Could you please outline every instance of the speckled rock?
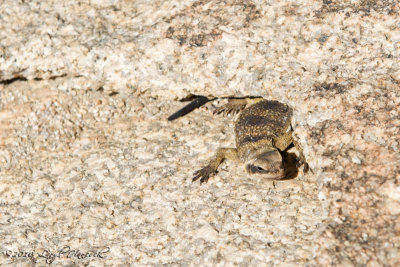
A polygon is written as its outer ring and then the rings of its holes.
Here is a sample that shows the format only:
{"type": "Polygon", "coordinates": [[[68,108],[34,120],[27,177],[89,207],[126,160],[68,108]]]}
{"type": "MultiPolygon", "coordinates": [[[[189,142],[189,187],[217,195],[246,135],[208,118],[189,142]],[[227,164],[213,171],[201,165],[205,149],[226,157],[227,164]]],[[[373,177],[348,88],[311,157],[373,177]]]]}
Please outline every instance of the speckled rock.
{"type": "Polygon", "coordinates": [[[328,1],[324,0],[290,1],[126,1],[17,1],[5,0],[0,11],[0,208],[0,266],[58,265],[119,266],[171,265],[176,266],[393,266],[400,265],[400,185],[400,107],[400,9],[398,1],[328,1]],[[312,172],[301,173],[294,179],[274,182],[256,180],[231,162],[223,163],[217,176],[204,185],[191,182],[192,173],[206,161],[217,147],[234,145],[232,118],[213,117],[212,111],[219,102],[210,103],[171,123],[165,119],[184,104],[177,101],[190,93],[217,96],[259,95],[290,104],[294,109],[293,124],[296,138],[302,147],[312,172]]]}

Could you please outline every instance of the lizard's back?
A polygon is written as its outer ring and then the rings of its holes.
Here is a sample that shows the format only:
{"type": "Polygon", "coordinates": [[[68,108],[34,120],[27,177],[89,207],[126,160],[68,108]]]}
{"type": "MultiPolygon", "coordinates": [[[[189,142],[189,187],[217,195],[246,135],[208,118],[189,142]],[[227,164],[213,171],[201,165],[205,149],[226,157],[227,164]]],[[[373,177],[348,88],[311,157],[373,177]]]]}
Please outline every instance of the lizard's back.
{"type": "Polygon", "coordinates": [[[274,147],[274,141],[282,135],[287,134],[290,129],[290,122],[293,111],[289,106],[278,101],[263,100],[258,102],[243,110],[235,124],[236,145],[240,157],[242,158],[246,152],[250,147],[254,149],[267,146],[274,147]]]}

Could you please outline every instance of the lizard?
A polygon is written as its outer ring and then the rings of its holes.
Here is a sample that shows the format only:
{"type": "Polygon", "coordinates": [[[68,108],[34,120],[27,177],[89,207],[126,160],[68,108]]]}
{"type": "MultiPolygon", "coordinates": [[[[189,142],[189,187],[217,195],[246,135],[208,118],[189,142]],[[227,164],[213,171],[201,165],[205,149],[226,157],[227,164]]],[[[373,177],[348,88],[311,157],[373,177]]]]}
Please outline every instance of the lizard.
{"type": "Polygon", "coordinates": [[[289,106],[281,102],[258,97],[253,98],[229,99],[228,103],[215,110],[213,114],[221,114],[226,115],[240,112],[239,116],[235,123],[235,136],[236,148],[219,148],[213,157],[206,166],[194,172],[192,182],[200,179],[200,183],[206,182],[217,173],[218,166],[226,159],[245,164],[245,169],[249,174],[273,180],[281,179],[285,177],[285,171],[282,159],[281,152],[285,150],[292,144],[296,147],[300,155],[298,165],[304,164],[304,172],[308,170],[302,150],[296,141],[292,137],[293,130],[291,124],[291,120],[293,113],[293,109],[289,106]]]}

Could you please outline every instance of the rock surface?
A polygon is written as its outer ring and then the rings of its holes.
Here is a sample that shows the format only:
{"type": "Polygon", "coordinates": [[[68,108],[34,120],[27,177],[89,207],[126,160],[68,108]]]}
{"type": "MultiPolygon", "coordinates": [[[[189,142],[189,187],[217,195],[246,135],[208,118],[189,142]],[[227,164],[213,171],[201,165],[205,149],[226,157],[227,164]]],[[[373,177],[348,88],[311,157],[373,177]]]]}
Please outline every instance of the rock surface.
{"type": "Polygon", "coordinates": [[[124,265],[223,266],[227,265],[260,266],[364,266],[400,265],[400,133],[400,8],[397,1],[233,1],[53,1],[3,1],[0,16],[0,181],[1,266],[53,263],[59,266],[81,265],[96,266],[124,265]],[[216,96],[237,95],[258,95],[288,103],[294,108],[293,127],[312,171],[286,181],[261,181],[247,175],[242,167],[229,162],[223,164],[217,176],[204,185],[191,182],[192,173],[210,157],[218,146],[233,146],[233,118],[213,117],[211,112],[219,102],[211,103],[173,122],[167,122],[166,118],[183,105],[177,100],[191,93],[216,96]]]}

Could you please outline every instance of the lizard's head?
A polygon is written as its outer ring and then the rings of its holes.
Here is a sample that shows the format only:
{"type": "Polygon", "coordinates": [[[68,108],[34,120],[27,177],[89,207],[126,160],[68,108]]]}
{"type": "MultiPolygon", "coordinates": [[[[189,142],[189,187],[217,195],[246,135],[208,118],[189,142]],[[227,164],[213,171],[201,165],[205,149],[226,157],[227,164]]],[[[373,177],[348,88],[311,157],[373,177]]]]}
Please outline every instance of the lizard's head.
{"type": "Polygon", "coordinates": [[[248,173],[252,174],[256,174],[263,178],[272,179],[281,179],[285,177],[285,172],[283,167],[282,156],[278,150],[274,150],[270,151],[264,151],[260,153],[256,154],[250,158],[246,165],[246,169],[248,173]]]}

